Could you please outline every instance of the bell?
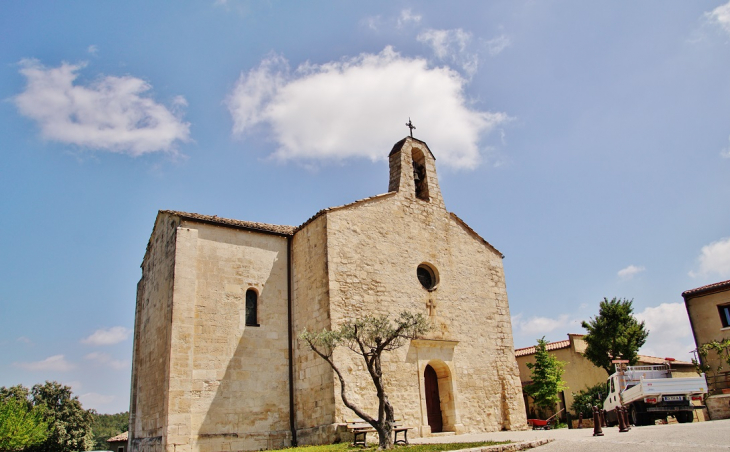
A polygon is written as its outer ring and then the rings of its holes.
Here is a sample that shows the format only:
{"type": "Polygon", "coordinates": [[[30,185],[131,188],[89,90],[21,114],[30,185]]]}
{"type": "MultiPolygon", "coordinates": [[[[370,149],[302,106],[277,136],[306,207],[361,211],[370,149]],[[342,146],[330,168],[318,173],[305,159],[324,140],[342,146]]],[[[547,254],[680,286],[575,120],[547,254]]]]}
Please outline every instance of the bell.
{"type": "Polygon", "coordinates": [[[420,180],[419,172],[416,169],[414,172],[414,181],[419,182],[420,180]]]}

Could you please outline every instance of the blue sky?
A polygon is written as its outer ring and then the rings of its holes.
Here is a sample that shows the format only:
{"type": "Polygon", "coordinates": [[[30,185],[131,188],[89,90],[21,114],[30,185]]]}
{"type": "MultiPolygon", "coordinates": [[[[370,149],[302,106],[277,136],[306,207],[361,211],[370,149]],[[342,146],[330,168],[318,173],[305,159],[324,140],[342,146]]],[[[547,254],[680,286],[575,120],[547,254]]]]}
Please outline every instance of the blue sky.
{"type": "Polygon", "coordinates": [[[680,292],[730,277],[730,5],[717,1],[649,1],[637,3],[548,1],[442,2],[228,2],[4,2],[0,4],[0,210],[3,220],[0,246],[0,385],[32,384],[49,379],[69,383],[86,407],[109,413],[128,409],[135,286],[141,274],[139,267],[158,209],[172,209],[275,224],[299,225],[318,210],[388,191],[387,155],[393,143],[406,136],[409,116],[417,127],[414,136],[427,142],[435,155],[445,204],[503,253],[516,347],[532,346],[543,335],[552,342],[582,331],[578,323],[595,315],[601,298],[629,297],[652,333],[643,353],[689,360],[693,343],[680,292]]]}

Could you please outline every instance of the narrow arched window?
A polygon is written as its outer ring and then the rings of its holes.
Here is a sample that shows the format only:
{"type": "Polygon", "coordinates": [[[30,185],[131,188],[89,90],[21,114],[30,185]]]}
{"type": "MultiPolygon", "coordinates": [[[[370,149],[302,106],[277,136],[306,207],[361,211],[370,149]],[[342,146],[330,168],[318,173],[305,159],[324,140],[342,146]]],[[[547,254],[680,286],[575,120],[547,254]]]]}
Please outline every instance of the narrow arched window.
{"type": "Polygon", "coordinates": [[[246,324],[248,326],[259,326],[258,321],[257,315],[257,311],[258,295],[254,289],[248,289],[246,293],[245,310],[246,310],[245,314],[246,324]]]}

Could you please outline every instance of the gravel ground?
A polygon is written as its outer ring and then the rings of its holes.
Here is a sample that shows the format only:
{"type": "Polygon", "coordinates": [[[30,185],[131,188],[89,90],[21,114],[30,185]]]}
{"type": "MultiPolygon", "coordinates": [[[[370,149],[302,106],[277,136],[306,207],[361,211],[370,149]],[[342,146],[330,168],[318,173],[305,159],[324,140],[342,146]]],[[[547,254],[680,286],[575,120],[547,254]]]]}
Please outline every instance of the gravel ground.
{"type": "Polygon", "coordinates": [[[730,420],[636,427],[625,433],[619,433],[617,427],[605,428],[603,437],[592,437],[593,429],[532,430],[517,432],[499,432],[479,434],[473,434],[413,439],[411,443],[471,442],[488,440],[499,441],[524,441],[548,438],[555,439],[551,443],[535,448],[535,452],[562,451],[586,451],[595,452],[624,450],[658,451],[665,452],[694,450],[711,451],[721,450],[730,452],[730,420]]]}

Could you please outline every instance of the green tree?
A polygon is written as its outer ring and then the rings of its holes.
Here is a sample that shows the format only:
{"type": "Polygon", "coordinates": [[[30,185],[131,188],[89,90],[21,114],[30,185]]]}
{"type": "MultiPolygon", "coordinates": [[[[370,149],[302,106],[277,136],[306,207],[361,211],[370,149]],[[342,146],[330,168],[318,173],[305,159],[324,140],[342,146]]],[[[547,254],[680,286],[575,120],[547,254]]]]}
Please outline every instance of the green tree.
{"type": "Polygon", "coordinates": [[[19,399],[12,397],[0,398],[0,451],[20,451],[30,447],[44,442],[48,436],[48,425],[44,420],[42,407],[33,407],[29,405],[28,400],[19,399]]]}
{"type": "Polygon", "coordinates": [[[393,447],[392,435],[394,419],[394,409],[388,398],[384,382],[381,364],[381,356],[383,352],[397,349],[404,345],[407,340],[414,339],[428,332],[431,328],[430,322],[421,314],[414,314],[404,311],[393,321],[387,316],[366,316],[359,319],[347,320],[336,330],[324,330],[318,333],[312,333],[305,330],[299,337],[319,356],[329,364],[336,374],[340,383],[340,393],[343,403],[359,417],[370,424],[379,434],[379,449],[389,449],[393,447]],[[342,373],[333,359],[334,350],[340,345],[344,345],[364,359],[368,371],[375,387],[379,402],[377,418],[372,416],[351,401],[347,396],[346,383],[342,373]]]}
{"type": "Polygon", "coordinates": [[[577,393],[573,393],[573,401],[570,408],[572,409],[577,417],[581,413],[583,413],[584,418],[590,418],[592,415],[592,406],[596,406],[602,409],[604,400],[607,395],[606,387],[605,383],[598,383],[593,386],[584,388],[577,393]]]}
{"type": "Polygon", "coordinates": [[[43,419],[48,427],[48,435],[44,442],[26,448],[26,452],[69,452],[89,450],[93,445],[93,439],[91,427],[92,417],[92,412],[83,409],[77,397],[72,395],[71,388],[58,383],[48,381],[44,384],[37,384],[30,390],[20,385],[9,388],[0,387],[0,400],[14,399],[30,407],[41,409],[43,414],[43,419]]]}
{"type": "Polygon", "coordinates": [[[129,411],[115,414],[102,414],[94,413],[92,426],[94,442],[93,450],[111,450],[107,441],[110,438],[118,435],[124,432],[128,431],[129,417],[129,411]]]}
{"type": "Polygon", "coordinates": [[[532,397],[536,406],[543,409],[550,409],[555,407],[559,400],[559,393],[567,388],[562,376],[565,363],[559,360],[547,351],[547,341],[543,338],[539,339],[536,348],[535,359],[535,363],[528,363],[527,366],[531,371],[531,376],[533,383],[525,387],[525,392],[532,397]]]}
{"type": "Polygon", "coordinates": [[[589,322],[583,321],[582,326],[589,333],[583,338],[587,345],[584,356],[597,366],[603,368],[610,376],[613,371],[612,359],[629,360],[629,365],[635,365],[638,360],[638,351],[645,343],[649,333],[645,328],[644,322],[638,322],[633,315],[632,300],[614,298],[610,301],[606,297],[600,303],[598,316],[592,318],[589,322]]]}

